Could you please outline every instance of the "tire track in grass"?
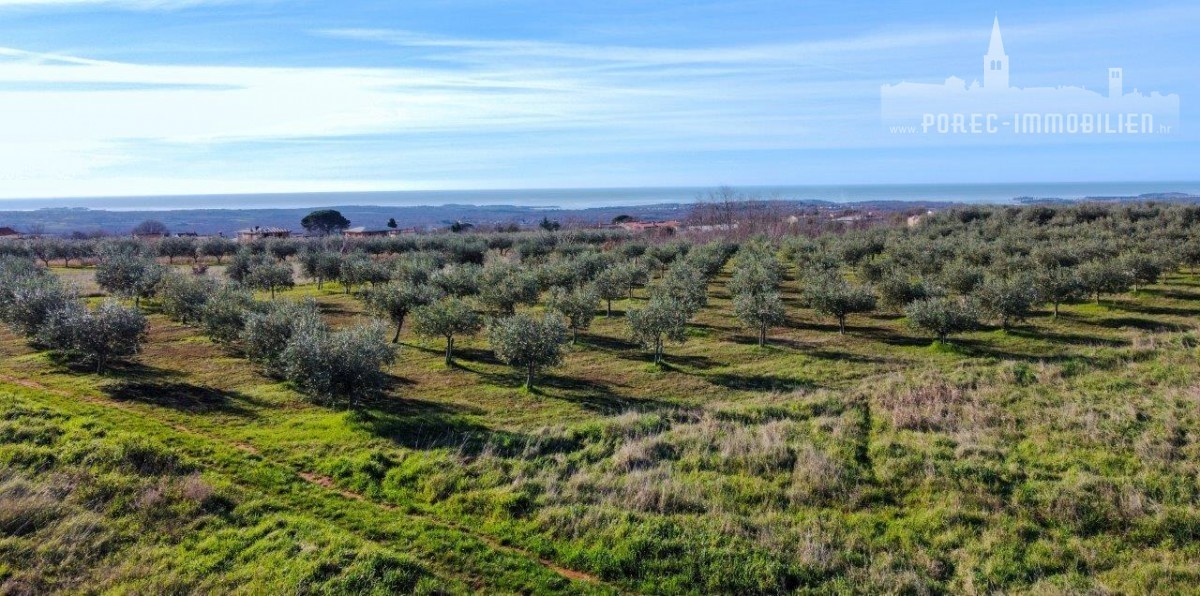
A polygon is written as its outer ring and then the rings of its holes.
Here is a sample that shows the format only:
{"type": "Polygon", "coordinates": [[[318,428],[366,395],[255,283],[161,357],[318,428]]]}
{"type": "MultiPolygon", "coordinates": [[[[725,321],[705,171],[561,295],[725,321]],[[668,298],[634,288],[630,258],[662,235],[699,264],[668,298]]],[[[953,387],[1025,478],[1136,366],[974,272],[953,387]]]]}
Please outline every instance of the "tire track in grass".
{"type": "MultiPolygon", "coordinates": [[[[291,471],[307,484],[340,496],[345,499],[371,505],[387,511],[397,512],[399,508],[395,505],[373,501],[364,495],[337,487],[335,481],[331,478],[304,471],[297,471],[288,464],[263,457],[258,449],[246,442],[232,441],[170,421],[122,402],[49,387],[39,382],[0,373],[0,381],[66,399],[82,401],[101,408],[114,409],[141,419],[149,419],[176,432],[206,441],[228,446],[255,457],[268,464],[291,471]]],[[[447,531],[463,534],[477,540],[493,550],[531,562],[569,581],[586,583],[599,588],[604,588],[614,591],[618,590],[592,574],[566,568],[519,547],[503,544],[493,537],[476,532],[467,527],[426,514],[412,511],[399,512],[406,517],[418,519],[447,531]]],[[[232,477],[231,482],[245,489],[253,490],[232,477]]],[[[374,541],[357,533],[353,532],[363,540],[374,541]]],[[[469,582],[480,588],[477,582],[469,582]]]]}

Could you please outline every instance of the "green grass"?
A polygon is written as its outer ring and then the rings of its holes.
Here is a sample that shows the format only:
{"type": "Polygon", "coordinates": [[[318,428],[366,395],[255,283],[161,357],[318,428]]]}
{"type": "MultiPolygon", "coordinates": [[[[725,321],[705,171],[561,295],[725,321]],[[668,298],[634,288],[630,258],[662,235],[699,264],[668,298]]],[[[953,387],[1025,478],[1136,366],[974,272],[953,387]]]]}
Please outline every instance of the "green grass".
{"type": "MultiPolygon", "coordinates": [[[[1007,332],[983,328],[936,347],[887,313],[849,318],[848,334],[797,305],[794,281],[784,289],[791,319],[760,349],[752,333],[735,325],[721,276],[685,345],[668,347],[663,368],[627,341],[622,314],[644,298],[614,302],[614,318],[600,318],[531,395],[518,375],[493,359],[483,337],[463,339],[453,368],[442,365],[441,343],[403,334],[391,393],[358,413],[319,408],[187,328],[152,314],[151,338],[138,364],[101,376],[72,373],[7,334],[0,347],[2,487],[24,484],[34,496],[70,491],[60,507],[32,500],[15,517],[40,520],[34,531],[11,531],[0,517],[0,580],[36,590],[276,592],[449,591],[576,593],[581,591],[714,592],[1046,591],[1187,592],[1200,581],[1200,503],[1195,319],[1200,310],[1195,278],[1176,275],[1136,294],[1065,306],[1057,321],[1043,311],[1007,332]],[[116,455],[129,440],[177,463],[136,469],[116,455]],[[85,527],[105,544],[81,549],[65,561],[50,553],[85,527]]],[[[347,325],[366,315],[335,283],[283,291],[282,298],[315,297],[333,324],[347,325]]]]}

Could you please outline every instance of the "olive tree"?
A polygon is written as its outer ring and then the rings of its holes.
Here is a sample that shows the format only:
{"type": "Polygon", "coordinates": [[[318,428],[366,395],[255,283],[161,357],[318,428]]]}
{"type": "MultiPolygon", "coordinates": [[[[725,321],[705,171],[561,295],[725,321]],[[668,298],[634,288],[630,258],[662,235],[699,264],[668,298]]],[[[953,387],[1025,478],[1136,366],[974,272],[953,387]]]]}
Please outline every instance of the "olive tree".
{"type": "Polygon", "coordinates": [[[660,364],[662,360],[664,341],[683,343],[686,339],[686,323],[690,317],[686,306],[675,299],[668,296],[652,298],[644,308],[630,310],[626,318],[632,339],[652,351],[654,364],[660,364]]]}
{"type": "Polygon", "coordinates": [[[390,274],[384,266],[376,262],[364,253],[355,253],[342,260],[339,273],[338,280],[343,286],[345,293],[349,294],[355,286],[367,284],[376,285],[390,280],[390,274]]]}
{"type": "Polygon", "coordinates": [[[175,321],[187,324],[195,324],[201,321],[203,309],[208,299],[217,289],[216,280],[205,276],[183,275],[177,272],[173,272],[164,277],[156,294],[161,309],[166,316],[175,321]]]}
{"type": "Polygon", "coordinates": [[[248,315],[259,309],[250,292],[235,284],[223,284],[208,298],[201,311],[201,324],[206,334],[215,342],[228,345],[239,340],[248,315]]]}
{"type": "Polygon", "coordinates": [[[404,281],[399,281],[377,286],[368,290],[364,295],[364,299],[368,307],[379,316],[389,320],[396,328],[392,343],[397,343],[406,318],[414,309],[430,304],[441,297],[441,292],[436,287],[426,284],[420,284],[404,281]]]}
{"type": "Polygon", "coordinates": [[[6,324],[15,331],[27,337],[34,337],[54,312],[61,310],[77,300],[76,293],[62,283],[58,277],[38,271],[34,273],[18,274],[11,278],[6,278],[0,288],[0,315],[6,324]]]}
{"type": "Polygon", "coordinates": [[[1119,262],[1131,281],[1133,291],[1138,292],[1138,286],[1152,285],[1157,282],[1163,271],[1162,259],[1146,254],[1136,252],[1123,255],[1119,262]]]}
{"type": "Polygon", "coordinates": [[[606,302],[606,318],[612,318],[612,301],[624,298],[626,294],[627,282],[627,271],[620,267],[612,267],[601,272],[595,279],[594,286],[599,298],[606,302]]]}
{"type": "Polygon", "coordinates": [[[387,341],[385,328],[377,322],[332,332],[325,325],[313,324],[297,328],[279,357],[284,376],[299,390],[321,403],[337,404],[344,401],[349,408],[357,408],[363,400],[381,392],[387,387],[388,377],[384,369],[393,362],[395,355],[393,346],[387,341]]]}
{"type": "Polygon", "coordinates": [[[342,258],[339,254],[325,250],[313,249],[301,253],[300,261],[302,270],[305,276],[316,281],[318,290],[323,289],[324,281],[338,279],[340,275],[342,258]]]}
{"type": "Polygon", "coordinates": [[[699,269],[684,262],[671,267],[666,273],[655,288],[652,297],[667,298],[679,307],[688,320],[707,304],[707,280],[699,269]]]}
{"type": "Polygon", "coordinates": [[[147,319],[137,308],[127,308],[112,300],[107,300],[93,311],[78,303],[73,303],[52,313],[38,333],[39,342],[56,352],[81,363],[94,365],[96,372],[103,372],[111,361],[131,357],[138,353],[147,331],[147,319]]]}
{"type": "Polygon", "coordinates": [[[232,240],[222,237],[214,236],[202,240],[197,247],[197,251],[199,255],[212,258],[220,265],[224,257],[232,255],[237,252],[237,244],[232,240]]]}
{"type": "Polygon", "coordinates": [[[839,276],[831,274],[817,275],[807,283],[803,291],[805,302],[818,313],[833,317],[837,320],[840,335],[845,333],[847,316],[851,314],[869,312],[875,309],[877,299],[869,287],[851,285],[839,276]]]}
{"type": "Polygon", "coordinates": [[[290,341],[298,334],[323,325],[316,302],[310,298],[303,301],[287,301],[273,302],[260,312],[250,312],[246,318],[240,336],[242,346],[246,355],[250,360],[263,366],[267,373],[277,377],[285,374],[284,363],[281,358],[290,341]]]}
{"type": "Polygon", "coordinates": [[[262,291],[269,291],[272,300],[274,299],[277,291],[286,288],[290,288],[295,285],[292,267],[286,263],[265,261],[257,264],[248,272],[243,281],[246,286],[262,291]]]}
{"type": "Polygon", "coordinates": [[[185,237],[167,237],[162,239],[158,242],[157,251],[159,256],[166,257],[169,264],[173,264],[174,258],[190,258],[195,259],[197,250],[196,243],[193,239],[185,237]]]}
{"type": "Polygon", "coordinates": [[[977,289],[975,295],[983,311],[1000,320],[1002,329],[1007,330],[1012,322],[1025,320],[1029,314],[1037,296],[1032,280],[1027,275],[1008,278],[994,277],[986,280],[977,289]]]}
{"type": "Polygon", "coordinates": [[[428,337],[444,337],[446,341],[445,350],[445,362],[448,366],[453,363],[453,350],[455,338],[464,335],[473,335],[483,328],[483,318],[462,300],[457,298],[448,298],[415,309],[412,313],[413,329],[420,335],[428,337]]]}
{"type": "Polygon", "coordinates": [[[1089,294],[1094,296],[1097,304],[1099,304],[1103,294],[1113,294],[1125,292],[1133,284],[1133,279],[1120,263],[1106,260],[1096,260],[1085,263],[1078,268],[1078,273],[1083,286],[1089,294]]]}
{"type": "Polygon", "coordinates": [[[430,281],[443,292],[448,295],[462,298],[479,294],[480,282],[482,267],[472,263],[449,265],[430,274],[430,281]]]}
{"type": "Polygon", "coordinates": [[[135,307],[139,307],[141,298],[152,296],[159,283],[167,271],[147,255],[121,251],[107,253],[96,267],[95,276],[97,284],[106,291],[121,297],[133,299],[135,307]]]}
{"type": "Polygon", "coordinates": [[[594,286],[588,285],[582,287],[571,289],[560,287],[551,288],[547,301],[547,307],[560,313],[566,318],[572,333],[572,343],[577,342],[578,332],[589,328],[596,314],[596,306],[600,298],[594,286]]]}
{"type": "Polygon", "coordinates": [[[909,327],[933,334],[939,343],[945,343],[950,335],[974,329],[978,326],[978,311],[972,300],[961,298],[934,297],[917,300],[904,307],[909,327]]]}
{"type": "Polygon", "coordinates": [[[563,345],[567,340],[567,322],[556,313],[548,313],[538,317],[524,312],[509,317],[494,319],[489,330],[489,341],[498,359],[525,374],[525,388],[533,391],[535,375],[542,369],[560,365],[563,358],[563,345]]]}
{"type": "Polygon", "coordinates": [[[785,322],[786,318],[786,311],[778,291],[774,291],[768,292],[744,293],[735,296],[733,302],[734,312],[738,319],[750,327],[756,329],[759,347],[765,346],[769,329],[785,322]]]}
{"type": "Polygon", "coordinates": [[[531,305],[537,302],[539,291],[539,284],[534,276],[511,265],[493,265],[483,268],[479,294],[479,301],[490,310],[505,315],[515,313],[515,305],[522,304],[531,305]]]}
{"type": "Polygon", "coordinates": [[[1056,266],[1039,271],[1035,276],[1033,281],[1035,290],[1040,301],[1052,304],[1054,318],[1058,317],[1061,303],[1081,298],[1086,291],[1084,284],[1073,267],[1062,267],[1056,266]]]}
{"type": "Polygon", "coordinates": [[[920,280],[912,279],[905,275],[898,273],[892,273],[884,277],[876,286],[881,302],[884,307],[893,311],[902,311],[910,304],[916,301],[930,297],[932,293],[928,287],[920,280]]]}

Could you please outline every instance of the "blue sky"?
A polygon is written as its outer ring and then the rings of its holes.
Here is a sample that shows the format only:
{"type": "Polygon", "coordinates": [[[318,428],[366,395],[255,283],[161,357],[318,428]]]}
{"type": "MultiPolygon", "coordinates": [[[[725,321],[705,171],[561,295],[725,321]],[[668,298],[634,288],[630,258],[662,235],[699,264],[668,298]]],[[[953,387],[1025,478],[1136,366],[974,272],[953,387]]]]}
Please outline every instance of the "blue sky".
{"type": "Polygon", "coordinates": [[[1200,4],[1144,2],[927,2],[663,1],[407,0],[400,2],[257,0],[0,0],[0,197],[28,197],[361,190],[974,182],[1194,180],[1200,146],[1188,100],[1200,97],[1195,63],[1200,56],[1200,4]],[[879,86],[904,81],[938,83],[950,76],[977,80],[994,16],[999,14],[1015,86],[1104,86],[1107,66],[1124,67],[1127,87],[1181,96],[1180,130],[1168,135],[1134,139],[931,140],[892,135],[880,122],[879,86]]]}

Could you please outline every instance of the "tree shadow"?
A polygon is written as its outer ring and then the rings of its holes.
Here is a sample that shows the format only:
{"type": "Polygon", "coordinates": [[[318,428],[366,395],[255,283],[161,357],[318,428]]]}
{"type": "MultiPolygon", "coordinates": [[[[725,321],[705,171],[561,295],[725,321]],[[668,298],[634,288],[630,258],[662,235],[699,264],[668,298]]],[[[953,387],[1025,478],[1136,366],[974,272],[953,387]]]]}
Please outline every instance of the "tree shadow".
{"type": "Polygon", "coordinates": [[[637,343],[619,338],[586,333],[579,334],[579,345],[590,347],[612,352],[627,352],[635,350],[640,347],[637,343]]]}
{"type": "Polygon", "coordinates": [[[1200,308],[1187,308],[1145,305],[1134,303],[1123,303],[1114,306],[1118,310],[1139,314],[1188,317],[1193,317],[1200,316],[1200,308]]]}
{"type": "Polygon", "coordinates": [[[1106,338],[1097,336],[1080,334],[1055,332],[1038,328],[1010,328],[1007,332],[1011,335],[1028,339],[1038,339],[1055,343],[1087,347],[1091,346],[1118,347],[1129,345],[1128,340],[1106,338]]]}
{"type": "Polygon", "coordinates": [[[103,392],[111,398],[118,401],[128,401],[164,407],[189,413],[202,414],[215,412],[249,418],[256,418],[256,413],[249,406],[254,404],[253,400],[243,394],[185,382],[171,381],[124,380],[102,386],[103,392]]]}
{"type": "Polygon", "coordinates": [[[355,424],[374,435],[409,449],[425,450],[436,449],[456,449],[461,455],[476,456],[485,452],[507,457],[518,456],[532,452],[541,454],[571,451],[579,447],[578,442],[565,437],[528,435],[523,433],[493,429],[470,420],[468,416],[481,416],[487,414],[484,410],[468,406],[440,403],[417,399],[381,396],[366,401],[355,419],[355,424]]]}
{"type": "Polygon", "coordinates": [[[816,383],[807,379],[799,379],[770,374],[750,374],[717,373],[702,375],[706,380],[715,385],[734,390],[765,391],[792,391],[800,389],[814,389],[818,387],[816,383]]]}
{"type": "Polygon", "coordinates": [[[1134,328],[1151,332],[1180,331],[1186,330],[1188,327],[1184,325],[1175,324],[1139,317],[1116,317],[1114,318],[1106,318],[1093,322],[1094,325],[1113,329],[1134,328]]]}

